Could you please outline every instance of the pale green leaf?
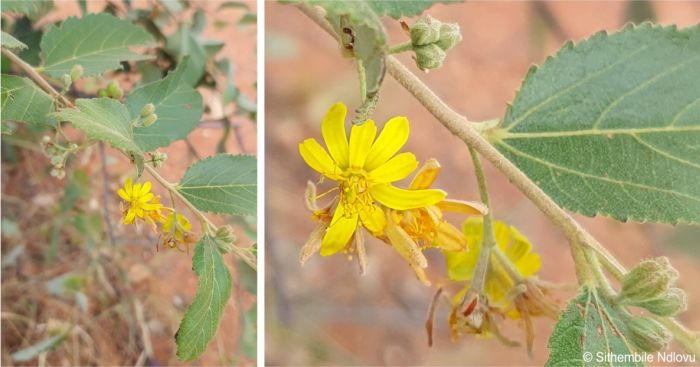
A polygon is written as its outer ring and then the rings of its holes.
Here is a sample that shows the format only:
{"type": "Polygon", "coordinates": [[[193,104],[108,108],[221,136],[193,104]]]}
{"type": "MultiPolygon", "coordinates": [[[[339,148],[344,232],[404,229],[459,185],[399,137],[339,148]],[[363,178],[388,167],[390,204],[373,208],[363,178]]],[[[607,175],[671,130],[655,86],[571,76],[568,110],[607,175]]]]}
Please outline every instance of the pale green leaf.
{"type": "Polygon", "coordinates": [[[378,15],[382,16],[386,15],[396,19],[403,17],[410,17],[418,15],[436,3],[442,3],[449,4],[463,2],[460,0],[365,0],[378,15]]]}
{"type": "Polygon", "coordinates": [[[53,9],[53,0],[2,0],[2,13],[7,11],[25,14],[33,22],[41,18],[53,9]]]}
{"type": "Polygon", "coordinates": [[[186,56],[189,60],[186,67],[183,71],[183,78],[192,86],[196,86],[202,78],[205,72],[206,56],[206,52],[203,46],[195,35],[187,28],[183,27],[171,35],[167,37],[165,49],[176,58],[182,62],[186,56]]]}
{"type": "Polygon", "coordinates": [[[27,45],[18,40],[11,35],[1,30],[0,35],[0,44],[5,48],[11,50],[19,50],[26,49],[27,45]]]}
{"type": "Polygon", "coordinates": [[[145,151],[150,151],[160,147],[164,147],[176,140],[183,139],[197,126],[203,111],[202,96],[184,80],[184,72],[187,68],[189,60],[186,58],[181,61],[176,70],[171,71],[164,79],[142,86],[129,93],[125,102],[132,118],[138,118],[144,105],[151,103],[155,106],[155,114],[159,117],[155,123],[147,127],[135,128],[133,133],[136,143],[145,151]]]}
{"type": "Polygon", "coordinates": [[[131,51],[130,47],[141,46],[149,46],[154,44],[154,40],[151,35],[142,28],[132,24],[128,21],[119,19],[107,13],[86,15],[82,18],[71,17],[65,20],[60,27],[51,26],[42,39],[41,46],[44,63],[44,72],[56,78],[69,73],[72,67],[79,64],[83,67],[85,76],[100,74],[108,70],[119,69],[121,61],[150,59],[151,56],[139,54],[131,51]]]}
{"type": "Polygon", "coordinates": [[[38,355],[44,352],[48,351],[58,345],[64,340],[68,333],[62,333],[54,336],[39,342],[31,346],[16,352],[11,355],[13,361],[18,362],[26,362],[38,357],[38,355]]]}
{"type": "Polygon", "coordinates": [[[485,133],[499,150],[511,160],[560,205],[567,209],[591,216],[599,213],[621,220],[652,221],[670,223],[685,222],[700,223],[700,88],[700,25],[678,31],[675,27],[663,27],[646,24],[636,27],[631,26],[611,35],[600,33],[576,45],[568,44],[540,67],[531,69],[507,114],[501,128],[485,133]]]}
{"type": "Polygon", "coordinates": [[[549,340],[550,356],[546,366],[582,367],[594,365],[619,366],[641,366],[642,364],[633,362],[619,363],[603,363],[599,360],[600,356],[610,353],[619,356],[631,355],[638,352],[627,338],[628,332],[622,311],[612,306],[596,289],[585,286],[577,297],[571,301],[557,323],[549,340]]]}
{"type": "Polygon", "coordinates": [[[2,75],[0,81],[1,87],[2,121],[6,121],[23,122],[33,124],[49,124],[49,119],[48,114],[52,111],[53,105],[51,97],[36,86],[31,80],[27,78],[9,75],[2,75]]]}
{"type": "Polygon", "coordinates": [[[93,99],[76,99],[76,108],[65,108],[53,114],[62,121],[68,121],[78,128],[84,131],[89,138],[108,142],[114,147],[122,150],[136,157],[142,157],[143,153],[141,149],[135,142],[131,126],[131,118],[127,107],[118,101],[110,98],[97,98],[93,99]]]}
{"type": "Polygon", "coordinates": [[[237,215],[255,215],[256,211],[257,195],[257,167],[256,158],[252,156],[221,154],[201,160],[189,167],[176,189],[199,210],[215,213],[237,215]]]}
{"type": "Polygon", "coordinates": [[[231,293],[232,283],[230,274],[213,238],[205,235],[197,243],[193,259],[193,268],[199,280],[199,285],[192,303],[187,310],[176,334],[177,356],[180,360],[190,361],[199,357],[204,351],[216,332],[225,306],[231,293]]]}

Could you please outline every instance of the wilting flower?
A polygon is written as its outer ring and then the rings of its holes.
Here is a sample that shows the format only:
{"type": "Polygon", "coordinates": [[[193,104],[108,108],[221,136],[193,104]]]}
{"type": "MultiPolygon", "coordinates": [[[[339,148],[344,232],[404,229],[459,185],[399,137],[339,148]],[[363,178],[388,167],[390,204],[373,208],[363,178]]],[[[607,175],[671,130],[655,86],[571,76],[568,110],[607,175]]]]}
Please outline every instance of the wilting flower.
{"type": "Polygon", "coordinates": [[[517,344],[503,337],[498,330],[497,321],[506,318],[523,321],[529,351],[532,345],[533,331],[531,316],[545,316],[556,319],[558,314],[558,306],[546,297],[546,290],[542,289],[534,276],[541,266],[539,255],[532,252],[532,245],[517,229],[499,221],[493,223],[496,245],[492,250],[482,293],[470,288],[477,265],[483,238],[483,218],[474,217],[466,220],[463,225],[463,231],[470,245],[469,252],[445,252],[449,279],[456,281],[466,281],[465,287],[453,299],[453,308],[449,321],[454,338],[463,332],[484,336],[496,335],[505,344],[517,344]]]}
{"type": "Polygon", "coordinates": [[[179,213],[169,213],[162,226],[163,236],[161,242],[163,248],[176,248],[182,251],[181,245],[185,245],[185,251],[189,253],[189,246],[195,242],[195,239],[191,232],[191,224],[185,216],[179,213]]]}
{"type": "Polygon", "coordinates": [[[137,183],[132,185],[132,179],[128,178],[125,183],[123,188],[118,189],[117,193],[125,202],[127,206],[122,203],[123,223],[128,224],[132,223],[138,218],[150,224],[155,230],[156,224],[163,221],[162,211],[164,208],[159,202],[159,197],[155,197],[153,193],[150,192],[152,183],[148,181],[143,184],[137,183]]]}
{"type": "Polygon", "coordinates": [[[404,117],[396,117],[388,121],[378,137],[376,124],[371,119],[360,125],[352,125],[349,141],[346,136],[345,125],[346,106],[341,103],[336,103],[328,111],[322,123],[322,133],[328,152],[314,139],[307,139],[298,146],[302,157],[309,166],[326,177],[337,182],[339,191],[338,200],[331,220],[328,224],[321,240],[320,255],[327,256],[347,248],[359,226],[364,227],[374,236],[381,236],[384,232],[386,221],[385,212],[376,204],[378,203],[395,210],[408,210],[432,205],[444,199],[445,195],[444,191],[432,189],[408,190],[395,187],[390,183],[403,179],[416,169],[418,162],[412,153],[404,153],[396,154],[407,141],[410,130],[408,120],[404,117]]]}

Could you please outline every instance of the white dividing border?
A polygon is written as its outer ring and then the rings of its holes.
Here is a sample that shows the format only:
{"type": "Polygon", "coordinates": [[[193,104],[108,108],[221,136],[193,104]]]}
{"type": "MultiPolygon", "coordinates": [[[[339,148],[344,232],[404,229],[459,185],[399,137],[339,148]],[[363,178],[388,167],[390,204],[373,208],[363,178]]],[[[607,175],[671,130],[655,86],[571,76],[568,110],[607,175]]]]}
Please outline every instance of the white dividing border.
{"type": "Polygon", "coordinates": [[[257,172],[257,260],[257,335],[257,366],[265,366],[265,242],[265,143],[265,45],[265,0],[257,0],[257,40],[256,44],[257,50],[257,172]]]}

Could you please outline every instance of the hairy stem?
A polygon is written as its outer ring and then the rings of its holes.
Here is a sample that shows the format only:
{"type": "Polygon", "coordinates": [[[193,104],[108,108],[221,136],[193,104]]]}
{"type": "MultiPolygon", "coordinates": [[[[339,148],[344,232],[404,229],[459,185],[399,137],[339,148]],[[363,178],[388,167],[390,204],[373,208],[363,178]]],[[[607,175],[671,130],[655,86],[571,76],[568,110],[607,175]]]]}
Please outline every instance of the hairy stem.
{"type": "Polygon", "coordinates": [[[408,42],[401,43],[390,47],[387,52],[389,54],[395,54],[413,50],[413,45],[411,41],[406,41],[408,42]]]}
{"type": "Polygon", "coordinates": [[[476,267],[471,285],[471,290],[478,293],[483,293],[483,289],[491,257],[491,251],[496,242],[494,237],[493,226],[492,212],[483,169],[477,153],[473,148],[469,147],[470,152],[475,170],[475,174],[480,194],[481,200],[488,209],[487,213],[483,215],[483,232],[481,248],[477,262],[476,267]]]}

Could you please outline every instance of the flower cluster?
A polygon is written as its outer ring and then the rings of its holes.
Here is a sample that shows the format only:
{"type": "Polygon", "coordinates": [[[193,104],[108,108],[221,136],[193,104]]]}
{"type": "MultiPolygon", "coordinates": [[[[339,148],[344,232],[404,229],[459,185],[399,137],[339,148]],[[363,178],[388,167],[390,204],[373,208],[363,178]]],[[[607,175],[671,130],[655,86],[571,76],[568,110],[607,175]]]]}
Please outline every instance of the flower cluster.
{"type": "Polygon", "coordinates": [[[123,201],[120,205],[122,213],[122,223],[126,225],[133,224],[138,225],[138,221],[145,221],[154,231],[160,235],[159,243],[161,247],[168,249],[176,248],[180,250],[189,252],[189,247],[194,241],[194,235],[190,232],[191,225],[188,219],[184,215],[175,212],[173,208],[163,206],[160,202],[160,197],[151,193],[152,184],[148,181],[142,184],[138,183],[134,184],[132,179],[128,177],[123,187],[118,189],[117,193],[123,201]]]}
{"type": "Polygon", "coordinates": [[[408,188],[400,188],[391,184],[409,176],[420,164],[411,152],[398,153],[408,139],[410,128],[406,117],[396,117],[388,120],[378,137],[376,123],[371,120],[352,126],[349,139],[346,135],[345,120],[347,110],[344,104],[338,103],[330,108],[323,121],[321,129],[327,152],[316,139],[306,139],[299,146],[299,152],[306,163],[324,177],[334,181],[338,184],[325,193],[317,195],[316,184],[309,182],[306,194],[307,204],[318,224],[300,254],[302,264],[317,251],[324,257],[341,252],[349,254],[356,253],[363,273],[366,267],[364,232],[389,244],[406,260],[423,283],[430,284],[424,272],[428,263],[422,251],[427,248],[434,247],[444,250],[467,250],[467,241],[461,232],[443,219],[442,211],[453,211],[468,214],[482,214],[485,209],[483,204],[447,199],[445,191],[430,188],[441,168],[436,160],[429,160],[423,165],[408,188]],[[319,207],[316,200],[330,193],[336,194],[327,205],[319,207]]]}

